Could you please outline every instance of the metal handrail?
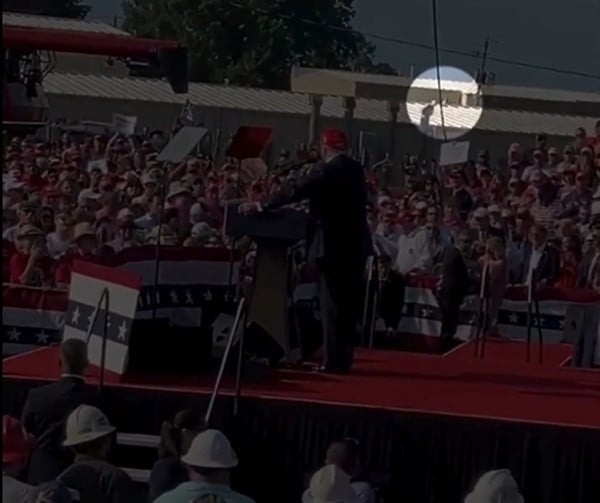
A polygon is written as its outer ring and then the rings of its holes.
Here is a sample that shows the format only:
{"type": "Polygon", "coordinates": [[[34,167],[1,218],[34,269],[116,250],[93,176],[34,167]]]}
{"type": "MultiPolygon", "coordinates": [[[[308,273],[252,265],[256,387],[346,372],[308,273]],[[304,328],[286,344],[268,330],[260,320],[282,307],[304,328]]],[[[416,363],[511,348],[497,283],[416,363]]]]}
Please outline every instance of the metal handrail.
{"type": "Polygon", "coordinates": [[[105,372],[106,344],[107,344],[108,330],[109,303],[110,294],[109,290],[106,286],[102,291],[96,306],[92,317],[92,321],[86,333],[85,340],[86,345],[88,345],[99,314],[101,304],[104,303],[104,308],[105,312],[101,351],[100,364],[99,392],[102,392],[104,386],[105,372]]]}
{"type": "MultiPolygon", "coordinates": [[[[205,417],[206,424],[210,424],[210,420],[219,391],[226,366],[237,331],[243,315],[246,300],[243,296],[239,302],[233,324],[230,331],[227,343],[221,362],[219,370],[213,389],[205,417]]],[[[236,389],[234,403],[234,413],[237,413],[238,404],[241,385],[241,375],[243,343],[244,331],[242,331],[240,342],[236,376],[236,389]]]]}

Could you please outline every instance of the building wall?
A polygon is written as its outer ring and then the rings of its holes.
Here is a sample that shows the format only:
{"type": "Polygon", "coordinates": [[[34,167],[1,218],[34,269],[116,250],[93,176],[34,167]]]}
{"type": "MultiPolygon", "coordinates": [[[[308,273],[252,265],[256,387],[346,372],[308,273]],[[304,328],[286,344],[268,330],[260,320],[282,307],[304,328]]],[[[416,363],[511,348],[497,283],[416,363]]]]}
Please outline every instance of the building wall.
{"type": "MultiPolygon", "coordinates": [[[[176,104],[118,100],[49,94],[50,121],[65,118],[70,121],[92,120],[103,122],[111,122],[114,113],[137,116],[139,129],[146,127],[153,129],[170,130],[181,111],[181,106],[176,104]]],[[[293,149],[301,143],[306,142],[309,128],[309,116],[264,112],[255,112],[231,109],[194,107],[199,119],[210,131],[220,130],[221,145],[225,145],[238,127],[244,125],[271,126],[273,130],[271,157],[276,156],[282,148],[293,149]]],[[[475,156],[478,151],[484,148],[489,150],[494,159],[505,157],[510,143],[519,142],[525,147],[533,146],[535,134],[528,135],[509,133],[500,133],[475,129],[462,139],[471,141],[471,155],[475,156]]],[[[395,138],[397,159],[401,159],[406,154],[416,153],[425,158],[436,158],[439,154],[440,142],[423,136],[414,126],[402,124],[397,127],[395,138]]],[[[353,134],[357,144],[361,131],[376,159],[380,159],[385,155],[390,137],[389,124],[382,122],[355,120],[353,134]]],[[[321,117],[321,128],[328,126],[345,127],[345,120],[321,117]]],[[[569,142],[571,138],[557,137],[549,137],[550,144],[561,147],[569,142]]]]}
{"type": "Polygon", "coordinates": [[[58,53],[56,56],[56,66],[53,71],[60,73],[70,73],[95,74],[108,76],[123,77],[129,76],[129,71],[126,64],[120,61],[104,56],[91,55],[71,53],[58,53]]]}

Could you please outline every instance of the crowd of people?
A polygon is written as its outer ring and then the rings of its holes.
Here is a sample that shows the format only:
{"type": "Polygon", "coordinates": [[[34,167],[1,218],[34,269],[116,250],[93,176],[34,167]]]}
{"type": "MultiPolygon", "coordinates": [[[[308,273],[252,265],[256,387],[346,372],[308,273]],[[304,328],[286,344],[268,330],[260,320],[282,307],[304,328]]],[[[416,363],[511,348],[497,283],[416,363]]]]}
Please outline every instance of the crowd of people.
{"type": "MultiPolygon", "coordinates": [[[[589,288],[600,292],[600,121],[592,134],[579,128],[570,142],[560,147],[549,145],[545,134],[538,134],[529,145],[510,144],[503,159],[493,159],[485,149],[464,165],[443,166],[408,155],[399,167],[387,159],[368,168],[369,200],[367,211],[384,286],[380,310],[390,332],[397,328],[407,276],[413,274],[440,275],[439,295],[442,314],[446,313],[443,332],[451,334],[456,321],[452,315],[470,288],[465,275],[476,285],[483,269],[488,272],[492,311],[497,310],[507,285],[523,285],[533,283],[534,287],[589,288]],[[384,181],[393,169],[403,169],[403,186],[389,188],[384,181]]],[[[259,201],[312,170],[319,160],[319,147],[302,144],[293,153],[285,150],[270,168],[261,160],[241,161],[229,157],[219,164],[208,155],[195,153],[179,164],[157,162],[157,154],[169,139],[159,130],[140,136],[63,134],[59,142],[43,142],[31,137],[12,137],[5,146],[3,169],[3,281],[13,284],[68,288],[74,258],[93,260],[136,246],[159,243],[164,246],[221,247],[230,244],[223,232],[224,207],[231,201],[259,201]]],[[[238,245],[252,255],[252,244],[243,239],[238,245]]],[[[307,210],[305,202],[296,207],[307,210]]]]}
{"type": "MultiPolygon", "coordinates": [[[[252,503],[253,499],[232,489],[232,471],[239,465],[238,457],[228,438],[222,431],[209,427],[192,410],[184,410],[163,423],[157,457],[147,484],[135,484],[127,472],[109,462],[116,438],[116,429],[102,410],[102,396],[84,380],[87,364],[87,346],[82,340],[70,339],[63,342],[60,349],[61,379],[29,391],[20,419],[4,414],[2,422],[3,503],[14,503],[252,503]]],[[[375,503],[381,501],[377,488],[361,465],[360,445],[355,439],[345,438],[332,443],[325,454],[323,466],[313,474],[301,499],[302,503],[375,503]]],[[[488,472],[479,479],[465,499],[465,503],[524,503],[518,487],[509,470],[501,469],[488,472]]]]}
{"type": "MultiPolygon", "coordinates": [[[[464,165],[443,166],[408,156],[399,167],[387,160],[367,168],[369,195],[367,213],[377,259],[382,296],[379,308],[390,332],[397,328],[407,279],[410,275],[434,275],[440,278],[437,291],[442,317],[442,339],[451,338],[457,323],[458,306],[485,273],[493,320],[508,285],[593,289],[600,292],[600,121],[592,135],[577,129],[572,141],[558,149],[541,133],[528,145],[510,144],[505,159],[493,159],[485,149],[464,165]],[[385,187],[386,178],[393,169],[403,169],[402,187],[385,187]]],[[[259,201],[306,174],[319,163],[319,147],[302,145],[293,153],[285,150],[270,169],[259,159],[247,164],[230,158],[218,164],[208,155],[195,153],[179,164],[157,162],[157,155],[168,139],[158,130],[143,136],[84,136],[65,133],[58,142],[43,142],[31,137],[12,137],[5,146],[3,169],[3,227],[4,283],[68,289],[74,258],[96,260],[135,246],[152,245],[194,247],[223,247],[230,243],[221,230],[228,202],[259,201]]],[[[232,489],[231,472],[238,464],[237,455],[224,433],[209,427],[190,411],[183,411],[163,425],[158,456],[147,487],[139,488],[126,472],[108,462],[116,431],[104,413],[101,397],[84,383],[88,349],[82,341],[66,340],[61,346],[62,377],[56,382],[30,391],[20,419],[3,416],[3,502],[66,502],[250,503],[252,499],[232,489]]],[[[360,447],[354,439],[340,439],[328,448],[323,467],[314,473],[302,498],[303,503],[375,503],[380,495],[360,466],[360,447]]],[[[523,502],[509,470],[494,470],[481,477],[464,501],[468,503],[523,502]]],[[[244,239],[236,244],[251,255],[253,244],[244,239]]],[[[305,202],[296,207],[308,211],[305,202]]]]}
{"type": "MultiPolygon", "coordinates": [[[[308,171],[318,160],[318,148],[301,145],[294,154],[284,150],[272,170],[241,170],[239,160],[228,158],[220,167],[207,155],[193,155],[180,164],[163,164],[156,161],[157,152],[166,142],[161,132],[153,132],[145,137],[75,137],[66,132],[60,141],[49,143],[14,136],[5,148],[3,168],[3,239],[14,246],[14,250],[4,250],[10,261],[10,283],[58,285],[68,283],[68,269],[74,255],[101,256],[134,246],[159,242],[166,246],[224,246],[226,238],[221,233],[225,202],[240,199],[260,200],[308,171]],[[93,162],[105,158],[106,163],[93,162]]],[[[533,235],[543,234],[544,243],[554,243],[558,255],[543,283],[571,287],[600,288],[598,272],[589,268],[591,255],[598,245],[600,164],[600,124],[592,137],[578,129],[573,142],[562,149],[547,145],[545,135],[538,135],[533,146],[510,145],[506,159],[493,161],[485,149],[466,165],[441,168],[432,162],[426,167],[412,156],[401,165],[405,175],[404,187],[388,190],[373,173],[370,179],[371,198],[369,217],[379,254],[390,259],[390,269],[403,274],[409,271],[432,273],[441,265],[444,249],[463,231],[471,246],[467,258],[477,261],[494,249],[500,253],[497,239],[487,248],[489,238],[499,238],[505,249],[509,283],[525,283],[527,273],[528,244],[533,243],[533,235]],[[414,264],[406,251],[414,248],[414,264]]]]}

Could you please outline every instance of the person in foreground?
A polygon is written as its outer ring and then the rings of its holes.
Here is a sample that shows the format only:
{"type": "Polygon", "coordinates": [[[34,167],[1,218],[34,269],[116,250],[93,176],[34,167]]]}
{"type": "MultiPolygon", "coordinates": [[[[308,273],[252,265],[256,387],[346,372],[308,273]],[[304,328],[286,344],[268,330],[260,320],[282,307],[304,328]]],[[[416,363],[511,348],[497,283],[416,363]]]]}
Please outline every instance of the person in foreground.
{"type": "Polygon", "coordinates": [[[180,459],[187,467],[190,482],[184,482],[174,489],[165,493],[157,499],[154,503],[255,503],[252,499],[234,491],[230,486],[230,471],[238,465],[238,458],[226,436],[220,431],[212,429],[207,429],[195,437],[187,453],[180,459]]]}
{"type": "Polygon", "coordinates": [[[108,458],[115,440],[116,428],[109,423],[105,415],[97,408],[87,405],[80,405],[69,416],[66,423],[66,436],[63,445],[72,449],[75,454],[74,463],[57,477],[58,481],[65,486],[78,492],[80,503],[136,503],[142,501],[142,497],[138,492],[132,480],[126,472],[108,462],[108,458]]]}
{"type": "MultiPolygon", "coordinates": [[[[332,465],[338,468],[349,477],[350,485],[355,494],[357,503],[375,503],[376,497],[373,487],[364,475],[360,463],[360,450],[358,442],[355,439],[347,438],[340,441],[334,442],[330,445],[327,451],[325,461],[325,466],[332,465]]],[[[304,494],[303,501],[310,501],[310,487],[304,494]]],[[[350,494],[354,497],[354,493],[350,494]]]]}
{"type": "Polygon", "coordinates": [[[166,492],[175,488],[182,483],[189,481],[188,469],[181,461],[181,456],[187,453],[188,449],[196,435],[207,427],[201,418],[188,408],[177,413],[172,421],[165,421],[161,428],[161,437],[159,447],[159,458],[153,466],[151,472],[149,484],[149,500],[153,501],[166,492]]]}
{"type": "Polygon", "coordinates": [[[73,457],[72,453],[62,447],[65,423],[70,413],[81,404],[98,405],[100,398],[96,390],[86,384],[84,375],[88,365],[87,346],[84,341],[76,339],[68,339],[61,344],[59,356],[62,374],[59,381],[30,390],[22,412],[22,420],[24,427],[38,439],[30,460],[27,481],[31,484],[36,485],[53,480],[72,463],[73,457]]]}
{"type": "Polygon", "coordinates": [[[283,189],[262,202],[251,202],[240,205],[240,211],[245,214],[274,210],[288,204],[309,200],[309,214],[306,243],[308,261],[316,264],[318,275],[319,292],[324,330],[324,348],[325,360],[322,370],[330,372],[348,372],[352,364],[354,348],[358,334],[357,329],[366,259],[372,252],[372,244],[366,216],[367,190],[364,170],[361,164],[347,155],[348,143],[345,133],[336,129],[326,129],[321,136],[321,153],[323,162],[317,166],[306,176],[295,181],[291,188],[283,189]]]}
{"type": "Polygon", "coordinates": [[[498,469],[486,472],[477,482],[472,490],[465,498],[464,503],[524,503],[524,499],[520,493],[518,486],[509,469],[498,469]]]}
{"type": "Polygon", "coordinates": [[[350,476],[334,464],[328,464],[316,472],[311,479],[308,490],[304,494],[302,498],[302,503],[361,503],[357,495],[351,484],[350,476]]]}
{"type": "Polygon", "coordinates": [[[19,420],[5,414],[2,418],[2,462],[3,466],[2,489],[2,502],[9,503],[19,503],[23,501],[33,486],[25,483],[20,480],[21,476],[29,458],[31,452],[35,444],[35,438],[24,430],[23,426],[19,420]]]}

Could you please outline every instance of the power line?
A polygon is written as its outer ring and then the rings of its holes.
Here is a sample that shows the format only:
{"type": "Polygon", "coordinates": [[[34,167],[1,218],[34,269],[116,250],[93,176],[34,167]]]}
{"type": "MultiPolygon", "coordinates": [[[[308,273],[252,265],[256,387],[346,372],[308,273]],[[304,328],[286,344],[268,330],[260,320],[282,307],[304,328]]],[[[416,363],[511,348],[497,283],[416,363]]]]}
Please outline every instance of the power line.
{"type": "MultiPolygon", "coordinates": [[[[336,26],[305,18],[291,14],[280,14],[280,17],[301,22],[305,24],[323,27],[324,26],[333,31],[344,33],[349,33],[360,34],[367,38],[417,48],[429,50],[435,50],[435,47],[427,44],[369,32],[363,32],[349,28],[336,26]]],[[[600,80],[600,74],[594,74],[575,70],[553,67],[517,60],[492,56],[487,56],[488,61],[492,61],[511,66],[517,66],[538,71],[542,71],[585,78],[589,79],[600,80]]],[[[438,51],[442,53],[456,55],[475,59],[479,59],[481,55],[479,51],[468,51],[449,48],[438,47],[438,51]]],[[[253,8],[254,11],[264,14],[270,14],[268,10],[257,8],[253,8]]],[[[239,8],[246,8],[247,6],[234,2],[230,2],[231,6],[239,8]]]]}
{"type": "Polygon", "coordinates": [[[432,0],[432,24],[434,44],[435,63],[438,93],[438,98],[440,110],[440,116],[442,132],[445,141],[447,141],[447,136],[445,124],[442,85],[441,80],[440,57],[438,34],[437,8],[437,4],[436,0],[432,0]]]}

